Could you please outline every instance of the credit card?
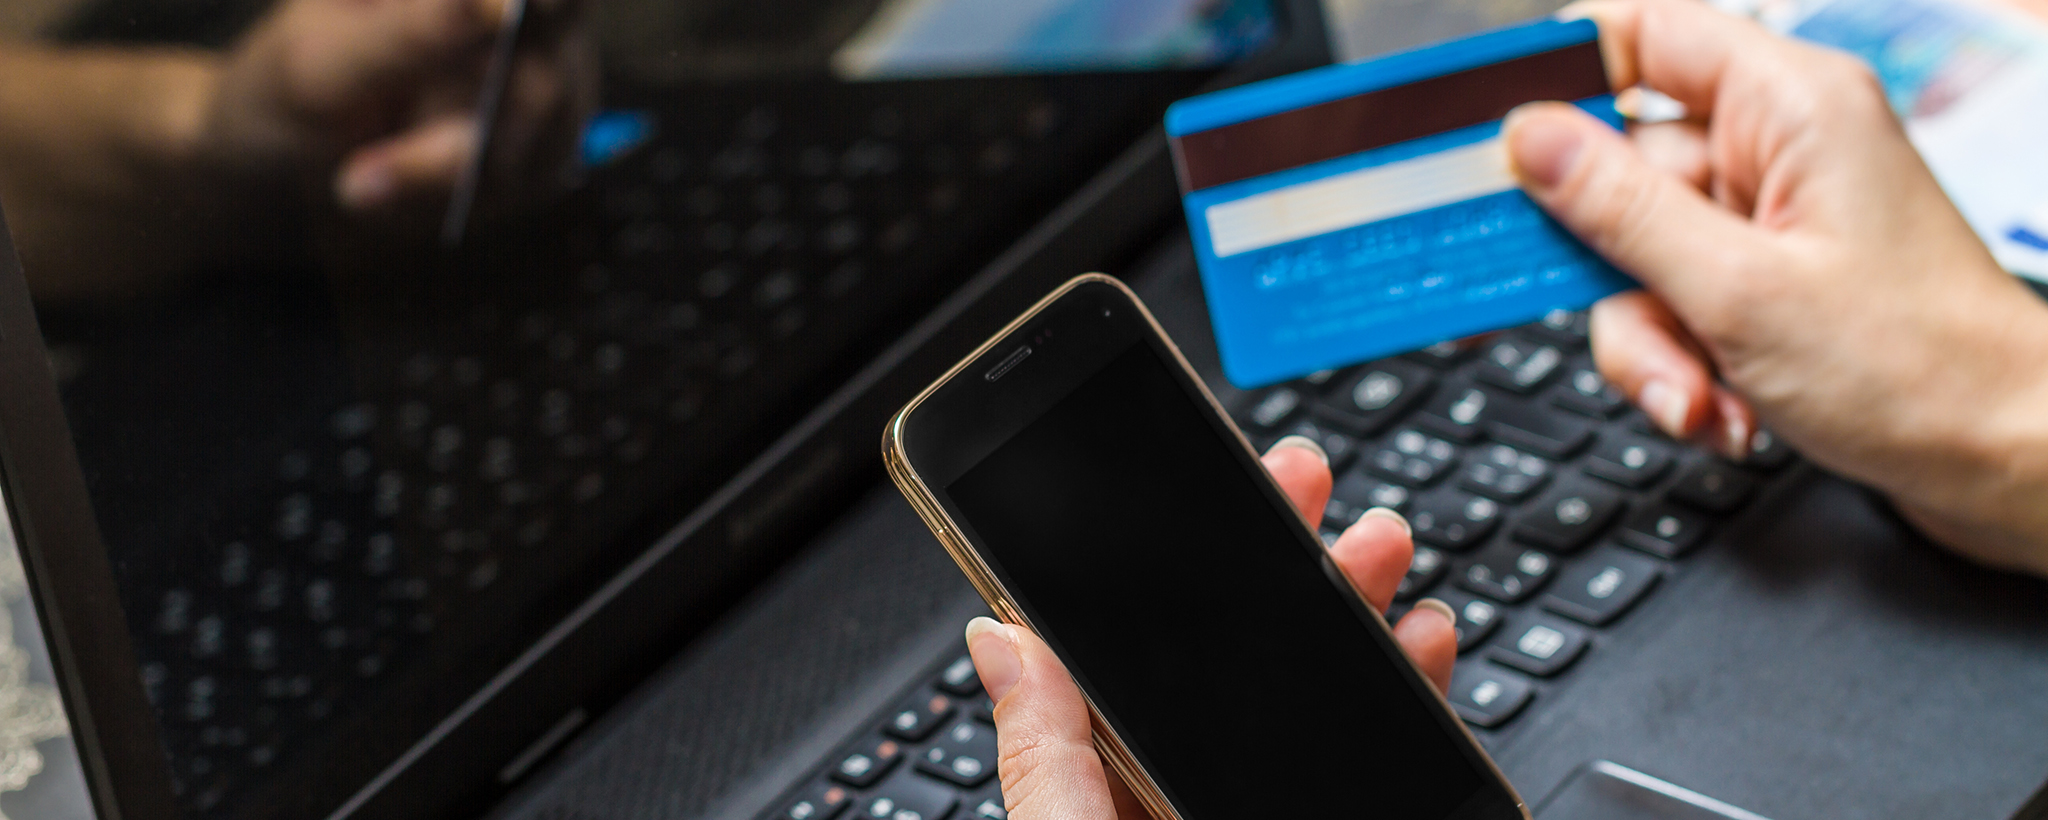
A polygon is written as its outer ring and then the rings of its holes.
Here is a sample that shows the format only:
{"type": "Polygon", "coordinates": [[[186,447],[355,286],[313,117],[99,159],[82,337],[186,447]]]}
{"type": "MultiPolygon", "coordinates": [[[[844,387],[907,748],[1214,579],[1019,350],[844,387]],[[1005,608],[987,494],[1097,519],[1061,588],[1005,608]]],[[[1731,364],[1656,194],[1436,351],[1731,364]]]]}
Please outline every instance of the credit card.
{"type": "Polygon", "coordinates": [[[1593,22],[1544,20],[1358,63],[1329,66],[1179,101],[1168,110],[1165,120],[1223,367],[1232,384],[1249,388],[1535,320],[1556,309],[1580,309],[1635,284],[1572,237],[1517,188],[1500,135],[1501,117],[1523,102],[1567,100],[1620,128],[1593,22]]]}

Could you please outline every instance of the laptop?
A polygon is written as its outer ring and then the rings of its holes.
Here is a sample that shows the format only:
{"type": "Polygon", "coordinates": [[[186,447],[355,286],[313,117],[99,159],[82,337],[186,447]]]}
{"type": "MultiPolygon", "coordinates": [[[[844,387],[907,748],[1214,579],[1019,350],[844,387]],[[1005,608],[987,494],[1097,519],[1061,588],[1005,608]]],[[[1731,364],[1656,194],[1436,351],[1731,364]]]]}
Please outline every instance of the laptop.
{"type": "MultiPolygon", "coordinates": [[[[1339,483],[1323,524],[1330,533],[1371,504],[1402,508],[1418,529],[1419,552],[1395,607],[1427,594],[1452,602],[1460,614],[1460,662],[1451,701],[1542,818],[1578,818],[1617,783],[1640,791],[1603,804],[1616,817],[2048,817],[2048,750],[2039,742],[2048,680],[2048,583],[1980,569],[1925,542],[1872,493],[1822,472],[1767,436],[1747,457],[1732,461],[1667,440],[1600,381],[1587,359],[1585,316],[1568,312],[1470,344],[1438,346],[1246,393],[1222,379],[1187,235],[1172,220],[1125,234],[1130,261],[1107,269],[1131,282],[1257,444],[1291,433],[1315,436],[1335,458],[1339,483]]],[[[965,662],[960,625],[986,609],[893,490],[879,477],[871,490],[685,654],[672,661],[493,815],[504,819],[663,816],[732,820],[1007,816],[990,772],[989,706],[965,662]]],[[[1074,268],[1059,241],[1134,205],[1106,194],[1100,203],[1078,200],[1062,231],[1019,247],[976,288],[949,302],[868,377],[928,379],[964,350],[1074,268]],[[1001,287],[1030,280],[1022,295],[1001,287]]],[[[1486,27],[1494,8],[1388,2],[1365,9],[1351,39],[1387,50],[1486,27]]],[[[1122,188],[1171,208],[1171,172],[1132,165],[1122,188]]]]}
{"type": "Polygon", "coordinates": [[[365,237],[312,229],[275,264],[234,259],[155,282],[36,300],[37,257],[4,271],[6,392],[0,416],[6,495],[92,805],[102,817],[464,817],[486,812],[746,595],[863,488],[876,464],[872,424],[841,423],[829,445],[798,444],[791,430],[819,430],[840,386],[1101,172],[1118,167],[1171,101],[1231,73],[1271,75],[1328,59],[1318,20],[1282,2],[1083,4],[894,1],[669,3],[622,0],[593,7],[606,67],[602,108],[582,138],[582,176],[559,202],[471,222],[458,250],[444,250],[431,223],[416,237],[365,237]],[[1004,25],[971,25],[1000,6],[1004,25]]]}
{"type": "MultiPolygon", "coordinates": [[[[1161,138],[1144,137],[979,272],[931,294],[935,306],[792,423],[781,419],[698,504],[650,510],[637,553],[580,589],[544,616],[463,606],[406,609],[415,585],[376,586],[394,628],[462,637],[409,656],[395,640],[369,680],[407,663],[431,665],[414,700],[355,694],[363,741],[328,745],[296,781],[265,773],[208,807],[162,768],[249,758],[250,736],[191,731],[186,751],[159,740],[234,702],[316,704],[337,682],[227,696],[197,697],[185,668],[151,673],[144,658],[169,609],[178,648],[206,647],[205,613],[153,586],[140,619],[104,605],[127,598],[102,505],[73,465],[91,463],[88,420],[50,388],[39,351],[4,354],[33,390],[0,400],[11,506],[43,600],[95,798],[107,816],[229,816],[237,805],[272,816],[767,817],[1002,818],[987,758],[986,703],[960,659],[959,626],[983,608],[875,468],[874,432],[893,407],[1023,306],[1077,270],[1103,268],[1132,280],[1247,428],[1262,437],[1300,429],[1346,451],[1344,499],[1406,505],[1412,517],[1448,498],[1493,503],[1496,524],[1464,545],[1424,539],[1444,560],[1418,571],[1407,595],[1457,596],[1471,635],[1458,685],[1461,708],[1525,795],[1545,796],[1587,762],[1607,758],[1767,816],[2013,816],[2048,772],[2048,754],[2035,741],[2048,659],[2039,583],[1981,572],[1924,545],[1869,497],[1773,448],[1733,465],[1658,440],[1599,389],[1581,390],[1582,322],[1567,314],[1480,347],[1424,351],[1246,395],[1221,383],[1161,138]],[[1598,489],[1614,498],[1602,529],[1542,545],[1550,576],[1513,593],[1472,579],[1470,568],[1512,544],[1507,570],[1523,571],[1529,506],[1561,487],[1598,489]],[[1620,534],[1644,510],[1665,506],[1701,537],[1666,556],[1620,534]],[[1524,414],[1476,415],[1477,433],[1424,421],[1463,386],[1524,414]],[[1630,604],[1607,615],[1553,604],[1550,597],[1600,579],[1630,604]],[[1531,672],[1523,647],[1577,639],[1569,664],[1531,672]],[[1360,405],[1358,385],[1391,377],[1402,385],[1385,406],[1360,405]],[[405,711],[438,694],[454,706],[407,732],[405,711]],[[1591,466],[1612,441],[1634,442],[1642,456],[1616,451],[1620,474],[1591,466]],[[495,651],[508,658],[459,687],[466,659],[495,651]],[[1407,470],[1416,435],[1421,456],[1444,455],[1427,482],[1407,470]],[[51,548],[87,536],[96,528],[109,546],[99,551],[51,548]],[[1560,637],[1525,642],[1538,618],[1560,637]],[[1473,485],[1466,473],[1490,464],[1494,478],[1473,485]],[[1664,464],[1649,480],[1630,462],[1664,464]]],[[[422,335],[444,312],[422,306],[340,335],[357,346],[336,357],[315,338],[234,346],[298,353],[242,363],[245,386],[301,374],[303,361],[386,362],[421,391],[373,414],[308,414],[308,440],[341,440],[376,415],[431,476],[437,452],[481,474],[493,446],[460,411],[474,402],[459,357],[404,356],[449,340],[422,335]],[[408,445],[409,399],[428,408],[408,445]]],[[[210,535],[204,560],[127,569],[144,578],[203,572],[310,622],[343,588],[287,569],[283,593],[268,597],[254,536],[300,544],[318,562],[328,530],[323,491],[247,499],[246,570],[228,534],[210,535]]],[[[504,557],[487,573],[467,539],[426,522],[429,584],[495,586],[516,576],[504,557]]],[[[347,445],[332,453],[282,454],[251,467],[251,483],[346,482],[347,445]]],[[[596,511],[564,520],[616,520],[617,473],[561,473],[561,487],[596,511]]],[[[560,348],[592,357],[575,375],[602,374],[601,347],[549,326],[515,360],[540,372],[560,348]]],[[[265,643],[221,615],[219,647],[256,672],[265,643]]],[[[382,551],[344,522],[339,557],[366,570],[382,551]]],[[[217,393],[181,380],[161,392],[215,410],[217,393]]],[[[395,495],[429,510],[448,494],[407,481],[395,495]]],[[[554,437],[607,442],[606,417],[554,437]]],[[[434,287],[469,298],[500,285],[460,279],[434,287]]],[[[24,299],[10,299],[5,327],[34,327],[24,299]]],[[[577,270],[576,287],[610,294],[611,277],[577,270]]],[[[375,289],[352,280],[331,298],[343,306],[375,289]]],[[[536,427],[563,403],[529,395],[536,427]]],[[[227,431],[262,430],[252,416],[213,421],[227,431]]],[[[525,306],[547,301],[542,286],[519,281],[525,306]]],[[[380,470],[369,470],[365,503],[374,516],[380,470]]],[[[185,354],[160,327],[135,334],[185,354]]],[[[660,150],[647,143],[623,153],[651,164],[660,150]]],[[[618,106],[629,132],[648,107],[618,106]]],[[[314,744],[333,711],[300,729],[314,744]]],[[[288,290],[245,309],[295,304],[288,290]]],[[[450,337],[486,332],[473,314],[450,337]]],[[[1293,16],[1289,32],[1316,31],[1312,17],[1293,16]]],[[[114,475],[116,481],[181,484],[152,476],[114,475]]],[[[190,451],[157,463],[206,464],[190,451]]],[[[580,385],[562,413],[579,420],[580,385]]]]}

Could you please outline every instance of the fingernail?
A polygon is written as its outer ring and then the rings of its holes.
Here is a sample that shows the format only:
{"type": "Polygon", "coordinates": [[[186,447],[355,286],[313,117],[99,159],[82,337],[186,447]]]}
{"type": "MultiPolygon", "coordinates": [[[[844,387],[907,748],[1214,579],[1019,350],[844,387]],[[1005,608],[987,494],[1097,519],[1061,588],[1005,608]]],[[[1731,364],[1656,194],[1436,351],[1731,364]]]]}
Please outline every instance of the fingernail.
{"type": "Polygon", "coordinates": [[[1685,423],[1690,402],[1682,392],[1663,381],[1650,381],[1638,392],[1637,403],[1665,433],[1676,440],[1686,438],[1685,423]]]}
{"type": "Polygon", "coordinates": [[[1722,444],[1724,455],[1731,461],[1740,462],[1746,459],[1750,454],[1753,434],[1747,422],[1738,416],[1727,416],[1724,425],[1724,439],[1722,444]]]}
{"type": "Polygon", "coordinates": [[[1412,537],[1412,527],[1406,518],[1398,512],[1389,508],[1381,507],[1373,507],[1361,514],[1361,521],[1367,518],[1381,518],[1390,520],[1399,524],[1404,531],[1412,537]]]}
{"type": "Polygon", "coordinates": [[[1531,103],[1514,108],[1504,120],[1502,129],[1512,164],[1524,181],[1541,188],[1554,187],[1568,177],[1579,158],[1585,142],[1583,133],[1577,126],[1554,110],[1561,103],[1531,103]]]}
{"type": "Polygon", "coordinates": [[[1431,597],[1418,600],[1413,607],[1414,610],[1428,610],[1436,612],[1443,616],[1454,627],[1456,623],[1456,615],[1450,605],[1439,599],[1431,597]]]}
{"type": "Polygon", "coordinates": [[[1313,453],[1327,468],[1330,463],[1330,459],[1326,451],[1314,440],[1302,435],[1290,435],[1280,439],[1269,448],[1268,453],[1275,452],[1283,448],[1290,447],[1303,449],[1313,453]]]}
{"type": "Polygon", "coordinates": [[[377,164],[355,166],[345,169],[338,182],[336,194],[340,205],[349,210],[361,210],[382,205],[391,198],[397,187],[396,179],[389,169],[377,164]]]}
{"type": "Polygon", "coordinates": [[[976,617],[969,622],[965,630],[966,639],[975,667],[989,696],[998,702],[1015,684],[1022,674],[1021,657],[1009,632],[1010,628],[988,617],[976,617]]]}

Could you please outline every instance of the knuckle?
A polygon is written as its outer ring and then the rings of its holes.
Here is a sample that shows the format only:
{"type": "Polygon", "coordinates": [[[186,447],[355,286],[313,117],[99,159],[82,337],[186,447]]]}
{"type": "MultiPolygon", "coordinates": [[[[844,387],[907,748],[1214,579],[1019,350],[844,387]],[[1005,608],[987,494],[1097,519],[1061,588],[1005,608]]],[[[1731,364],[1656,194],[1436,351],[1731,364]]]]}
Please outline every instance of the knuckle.
{"type": "Polygon", "coordinates": [[[1575,198],[1583,204],[1585,218],[1581,226],[1595,245],[1623,255],[1642,242],[1656,208],[1657,188],[1646,175],[1628,172],[1613,162],[1597,163],[1579,180],[1575,198]]]}
{"type": "Polygon", "coordinates": [[[1020,806],[1038,791],[1046,778],[1056,777],[1060,760],[1081,755],[1094,756],[1093,746],[1076,743],[1069,739],[1045,732],[1023,732],[1004,738],[998,754],[997,766],[1002,792],[1020,806]]]}

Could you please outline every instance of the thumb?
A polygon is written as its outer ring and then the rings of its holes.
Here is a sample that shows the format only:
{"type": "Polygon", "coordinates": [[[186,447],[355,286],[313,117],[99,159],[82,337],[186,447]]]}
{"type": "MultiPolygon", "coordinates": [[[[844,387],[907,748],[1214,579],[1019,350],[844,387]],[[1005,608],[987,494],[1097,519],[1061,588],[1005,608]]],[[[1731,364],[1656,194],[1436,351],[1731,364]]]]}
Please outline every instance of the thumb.
{"type": "Polygon", "coordinates": [[[1756,247],[1759,239],[1745,220],[1712,201],[1688,182],[1650,164],[1622,134],[1570,104],[1536,102],[1513,110],[1502,125],[1510,157],[1526,193],[1589,247],[1672,302],[1683,313],[1708,307],[1728,290],[1723,274],[1743,269],[1742,255],[1756,247]]]}
{"type": "Polygon", "coordinates": [[[1039,638],[1027,630],[982,617],[969,622],[966,633],[969,650],[989,696],[997,702],[994,712],[998,739],[998,769],[1010,820],[1115,820],[1116,805],[1101,761],[1093,745],[1090,713],[1078,687],[1059,660],[1039,638]]]}

